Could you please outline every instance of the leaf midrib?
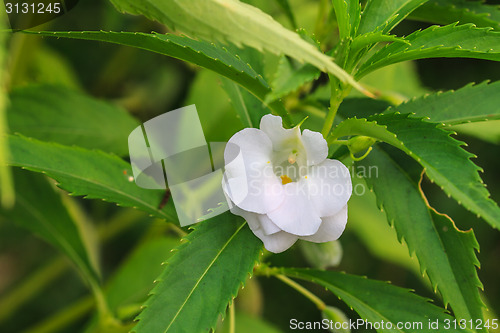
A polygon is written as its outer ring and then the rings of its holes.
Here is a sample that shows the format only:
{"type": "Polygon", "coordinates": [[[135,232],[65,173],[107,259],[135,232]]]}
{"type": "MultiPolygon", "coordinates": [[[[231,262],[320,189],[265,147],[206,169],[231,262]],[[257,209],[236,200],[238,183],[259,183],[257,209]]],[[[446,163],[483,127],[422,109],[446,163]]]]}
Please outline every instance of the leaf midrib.
{"type": "MultiPolygon", "coordinates": [[[[378,311],[362,300],[350,293],[333,285],[322,279],[318,279],[317,277],[311,276],[312,279],[315,280],[323,282],[324,283],[319,283],[326,286],[328,286],[330,289],[338,291],[337,292],[336,294],[343,293],[349,296],[372,311],[379,316],[389,322],[393,323],[393,321],[388,319],[388,318],[383,315],[378,311]]],[[[303,276],[308,276],[307,273],[304,274],[298,273],[303,276]]],[[[400,331],[402,330],[398,329],[399,332],[404,333],[406,332],[404,331],[400,331]]],[[[304,279],[306,278],[301,278],[304,279]]]]}
{"type": "MultiPolygon", "coordinates": [[[[134,196],[132,196],[115,188],[108,187],[103,184],[90,179],[80,177],[76,175],[58,170],[50,168],[44,168],[43,170],[38,166],[26,163],[21,164],[15,163],[20,166],[26,168],[31,168],[37,170],[41,170],[46,173],[59,174],[68,177],[78,179],[78,180],[93,184],[99,187],[109,190],[114,193],[119,194],[136,202],[141,204],[145,207],[160,214],[166,219],[171,219],[172,217],[167,215],[163,211],[159,210],[145,202],[134,196]]],[[[64,186],[61,182],[60,185],[64,186]]]]}
{"type": "Polygon", "coordinates": [[[203,273],[197,281],[193,287],[183,303],[179,308],[179,309],[172,319],[171,321],[165,330],[164,333],[166,333],[173,324],[181,312],[196,289],[210,269],[211,269],[215,262],[220,256],[225,249],[233,239],[240,231],[246,224],[246,222],[245,222],[241,224],[241,225],[225,243],[214,258],[207,267],[203,273]]]}

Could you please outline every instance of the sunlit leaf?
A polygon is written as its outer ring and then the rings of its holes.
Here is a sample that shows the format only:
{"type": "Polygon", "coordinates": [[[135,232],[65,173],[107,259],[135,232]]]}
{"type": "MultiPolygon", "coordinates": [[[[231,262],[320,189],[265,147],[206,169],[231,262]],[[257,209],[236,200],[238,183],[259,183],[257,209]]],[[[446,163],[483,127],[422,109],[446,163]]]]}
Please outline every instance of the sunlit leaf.
{"type": "Polygon", "coordinates": [[[157,21],[179,31],[208,40],[214,40],[231,42],[237,45],[247,45],[260,50],[265,50],[275,54],[285,54],[301,61],[310,63],[320,69],[332,74],[344,82],[352,85],[358,89],[363,90],[351,77],[330,58],[305,41],[297,34],[285,28],[271,17],[255,7],[237,0],[176,0],[160,2],[149,0],[140,2],[129,0],[110,0],[119,11],[140,15],[144,15],[149,18],[157,21]]]}

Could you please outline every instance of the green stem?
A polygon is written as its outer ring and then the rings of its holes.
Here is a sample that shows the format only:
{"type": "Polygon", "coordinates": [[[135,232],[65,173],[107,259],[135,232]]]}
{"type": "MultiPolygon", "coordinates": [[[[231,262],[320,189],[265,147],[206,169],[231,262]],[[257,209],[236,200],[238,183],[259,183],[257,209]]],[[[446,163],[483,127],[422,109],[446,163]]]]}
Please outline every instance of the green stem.
{"type": "Polygon", "coordinates": [[[322,311],[326,308],[326,304],[319,298],[303,287],[294,281],[290,279],[284,275],[280,274],[276,274],[275,277],[282,281],[302,294],[312,302],[316,305],[319,310],[322,311]]]}
{"type": "Polygon", "coordinates": [[[233,301],[229,307],[229,333],[235,333],[235,316],[234,303],[234,299],[233,301]]]}
{"type": "Polygon", "coordinates": [[[328,112],[321,132],[325,140],[333,127],[335,118],[339,107],[343,100],[349,93],[351,89],[351,85],[347,87],[335,77],[329,74],[331,89],[330,107],[328,112]]]}
{"type": "MultiPolygon", "coordinates": [[[[4,32],[0,34],[0,205],[6,208],[11,208],[15,202],[15,193],[11,170],[6,161],[8,160],[9,152],[9,148],[6,134],[7,132],[7,117],[6,110],[8,102],[7,90],[8,80],[8,74],[6,70],[7,46],[8,34],[4,32]]],[[[0,4],[0,30],[4,30],[7,26],[7,18],[4,5],[0,4]]]]}

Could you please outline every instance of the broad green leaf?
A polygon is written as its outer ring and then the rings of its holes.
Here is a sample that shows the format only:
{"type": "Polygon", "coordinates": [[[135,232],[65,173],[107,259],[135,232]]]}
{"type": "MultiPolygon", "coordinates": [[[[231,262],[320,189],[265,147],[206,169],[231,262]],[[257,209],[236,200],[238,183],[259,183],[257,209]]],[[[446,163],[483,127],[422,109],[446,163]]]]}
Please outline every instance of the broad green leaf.
{"type": "Polygon", "coordinates": [[[11,132],[18,132],[24,135],[45,141],[52,141],[67,145],[76,145],[91,149],[97,149],[122,155],[128,155],[127,139],[130,132],[140,125],[137,121],[120,108],[109,103],[97,100],[80,93],[61,86],[45,85],[30,86],[14,90],[10,95],[10,103],[8,111],[8,119],[11,132]]]}
{"type": "Polygon", "coordinates": [[[347,37],[351,37],[355,36],[360,22],[361,16],[361,6],[359,0],[333,0],[332,2],[334,10],[335,11],[338,25],[340,38],[343,39],[347,37]]]}
{"type": "Polygon", "coordinates": [[[465,135],[476,137],[482,140],[495,144],[500,144],[500,120],[494,120],[492,121],[471,123],[456,125],[449,127],[449,129],[465,135]]]}
{"type": "Polygon", "coordinates": [[[489,192],[483,184],[478,172],[481,169],[470,160],[473,155],[461,148],[462,143],[450,137],[451,132],[439,128],[438,124],[426,122],[417,118],[412,118],[407,115],[395,114],[372,115],[366,119],[348,119],[341,123],[334,131],[328,141],[347,135],[366,135],[388,143],[404,151],[423,166],[428,177],[458,202],[482,218],[495,228],[500,229],[500,209],[494,201],[489,198],[489,192]]]}
{"type": "Polygon", "coordinates": [[[38,235],[70,258],[88,280],[96,284],[99,279],[98,268],[91,255],[87,245],[85,226],[78,224],[77,220],[73,219],[63,203],[59,194],[55,192],[44,176],[21,170],[15,169],[13,173],[15,177],[16,198],[15,205],[12,209],[0,209],[0,214],[14,222],[18,225],[38,235]]]}
{"type": "MultiPolygon", "coordinates": [[[[383,322],[392,324],[390,329],[379,328],[376,332],[436,332],[429,328],[429,320],[433,322],[439,320],[440,327],[443,331],[445,320],[454,321],[453,317],[444,313],[444,310],[428,302],[428,300],[413,293],[408,289],[401,288],[382,281],[371,280],[364,277],[332,271],[327,271],[293,268],[283,268],[283,272],[288,276],[314,282],[328,289],[356,311],[362,318],[372,323],[379,323],[383,322]],[[410,328],[397,328],[397,323],[408,323],[418,325],[410,328]]],[[[464,332],[456,329],[452,326],[448,332],[464,332]]],[[[365,330],[367,326],[359,326],[358,329],[365,330]]]]}
{"type": "MultiPolygon", "coordinates": [[[[213,71],[234,81],[244,87],[262,101],[264,101],[266,95],[270,92],[270,88],[261,75],[255,72],[249,65],[225,50],[213,44],[192,39],[187,37],[170,34],[152,34],[120,32],[88,31],[86,32],[24,32],[32,34],[60,38],[67,38],[100,41],[135,47],[165,55],[195,64],[213,71]]],[[[275,101],[268,106],[277,114],[283,117],[285,123],[289,122],[288,115],[281,102],[275,101]]]]}
{"type": "Polygon", "coordinates": [[[260,120],[265,114],[269,114],[270,110],[260,101],[237,85],[233,82],[223,77],[222,86],[228,95],[235,110],[242,123],[245,127],[258,128],[260,127],[260,120]]]}
{"type": "Polygon", "coordinates": [[[391,64],[403,61],[427,58],[444,57],[461,57],[481,59],[500,61],[500,32],[492,31],[492,28],[477,28],[471,24],[460,25],[453,24],[442,27],[433,26],[421,31],[415,32],[404,38],[411,44],[393,43],[388,45],[377,52],[366,61],[360,68],[355,77],[360,78],[374,70],[391,64]]]}
{"type": "Polygon", "coordinates": [[[327,56],[305,41],[297,34],[285,28],[271,17],[255,7],[237,0],[175,0],[159,2],[152,0],[147,0],[139,2],[132,0],[110,0],[119,11],[139,15],[143,15],[184,33],[209,40],[217,40],[223,42],[229,42],[239,45],[247,45],[260,50],[266,50],[275,54],[285,54],[302,62],[307,62],[335,76],[344,82],[350,84],[360,90],[365,91],[351,76],[336,64],[327,56]]]}
{"type": "Polygon", "coordinates": [[[412,113],[416,116],[421,117],[428,117],[430,121],[434,122],[443,123],[447,125],[454,125],[471,122],[500,119],[500,81],[488,84],[488,82],[475,85],[470,84],[458,90],[432,94],[406,102],[393,108],[389,108],[385,113],[399,112],[400,113],[412,113]]]}
{"type": "Polygon", "coordinates": [[[135,207],[155,216],[172,221],[178,221],[171,201],[162,209],[157,209],[164,195],[164,191],[143,189],[137,186],[130,178],[132,174],[130,164],[124,161],[116,156],[99,151],[92,151],[77,147],[69,147],[54,143],[48,143],[20,136],[9,136],[11,155],[8,161],[10,165],[21,167],[33,171],[44,173],[58,182],[58,186],[76,196],[83,196],[89,199],[101,199],[105,201],[113,202],[121,206],[135,207]]]}
{"type": "Polygon", "coordinates": [[[385,211],[389,222],[395,227],[399,241],[404,240],[408,247],[410,254],[415,253],[419,261],[421,272],[428,275],[432,285],[435,289],[439,290],[446,306],[449,302],[457,319],[473,319],[482,318],[482,309],[483,305],[478,292],[482,285],[477,275],[476,268],[479,264],[474,250],[478,250],[479,246],[472,231],[466,232],[459,231],[448,217],[438,214],[428,207],[426,200],[421,193],[410,166],[398,162],[397,154],[390,155],[380,148],[376,148],[372,153],[359,164],[365,167],[376,166],[378,171],[377,177],[367,177],[366,181],[376,194],[379,207],[385,211]]]}
{"type": "Polygon", "coordinates": [[[252,271],[262,247],[262,243],[253,234],[243,220],[227,212],[219,216],[196,225],[194,231],[187,236],[184,244],[180,246],[175,254],[165,262],[165,269],[158,279],[158,283],[147,302],[143,311],[138,317],[138,323],[133,331],[137,332],[187,332],[191,333],[204,332],[214,329],[219,315],[224,313],[227,306],[237,294],[238,290],[252,271]]]}
{"type": "Polygon", "coordinates": [[[387,33],[405,18],[414,10],[426,2],[428,0],[395,0],[389,1],[369,0],[364,8],[358,30],[358,35],[376,31],[380,31],[387,33]]]}
{"type": "Polygon", "coordinates": [[[266,97],[266,101],[269,102],[279,99],[290,93],[295,91],[305,84],[316,79],[320,76],[320,72],[314,67],[308,64],[296,64],[285,56],[282,56],[279,61],[273,82],[271,82],[272,90],[266,97]]]}
{"type": "Polygon", "coordinates": [[[398,265],[411,271],[417,276],[422,276],[419,270],[419,265],[416,259],[410,256],[406,245],[398,242],[394,228],[387,228],[387,219],[384,212],[381,212],[376,205],[376,199],[374,193],[368,190],[366,183],[358,178],[378,177],[378,166],[370,166],[367,168],[360,164],[355,167],[357,177],[353,177],[353,183],[354,193],[349,200],[348,219],[348,228],[355,233],[357,237],[361,240],[371,254],[378,259],[398,265]],[[366,228],[368,220],[371,228],[366,228]]]}
{"type": "Polygon", "coordinates": [[[489,5],[480,0],[456,0],[452,1],[448,0],[430,0],[422,6],[418,8],[410,14],[409,19],[444,25],[459,22],[462,24],[468,23],[472,23],[480,27],[492,27],[498,31],[500,28],[500,9],[498,5],[489,5]]]}

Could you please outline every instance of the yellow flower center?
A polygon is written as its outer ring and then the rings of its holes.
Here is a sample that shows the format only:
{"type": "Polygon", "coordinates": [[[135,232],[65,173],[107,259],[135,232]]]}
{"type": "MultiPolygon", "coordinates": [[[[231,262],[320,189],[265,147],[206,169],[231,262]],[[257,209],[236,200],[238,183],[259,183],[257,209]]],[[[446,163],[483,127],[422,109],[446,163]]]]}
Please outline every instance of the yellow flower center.
{"type": "Polygon", "coordinates": [[[282,181],[282,185],[285,185],[292,182],[292,179],[286,175],[284,175],[280,176],[280,177],[282,181]]]}

